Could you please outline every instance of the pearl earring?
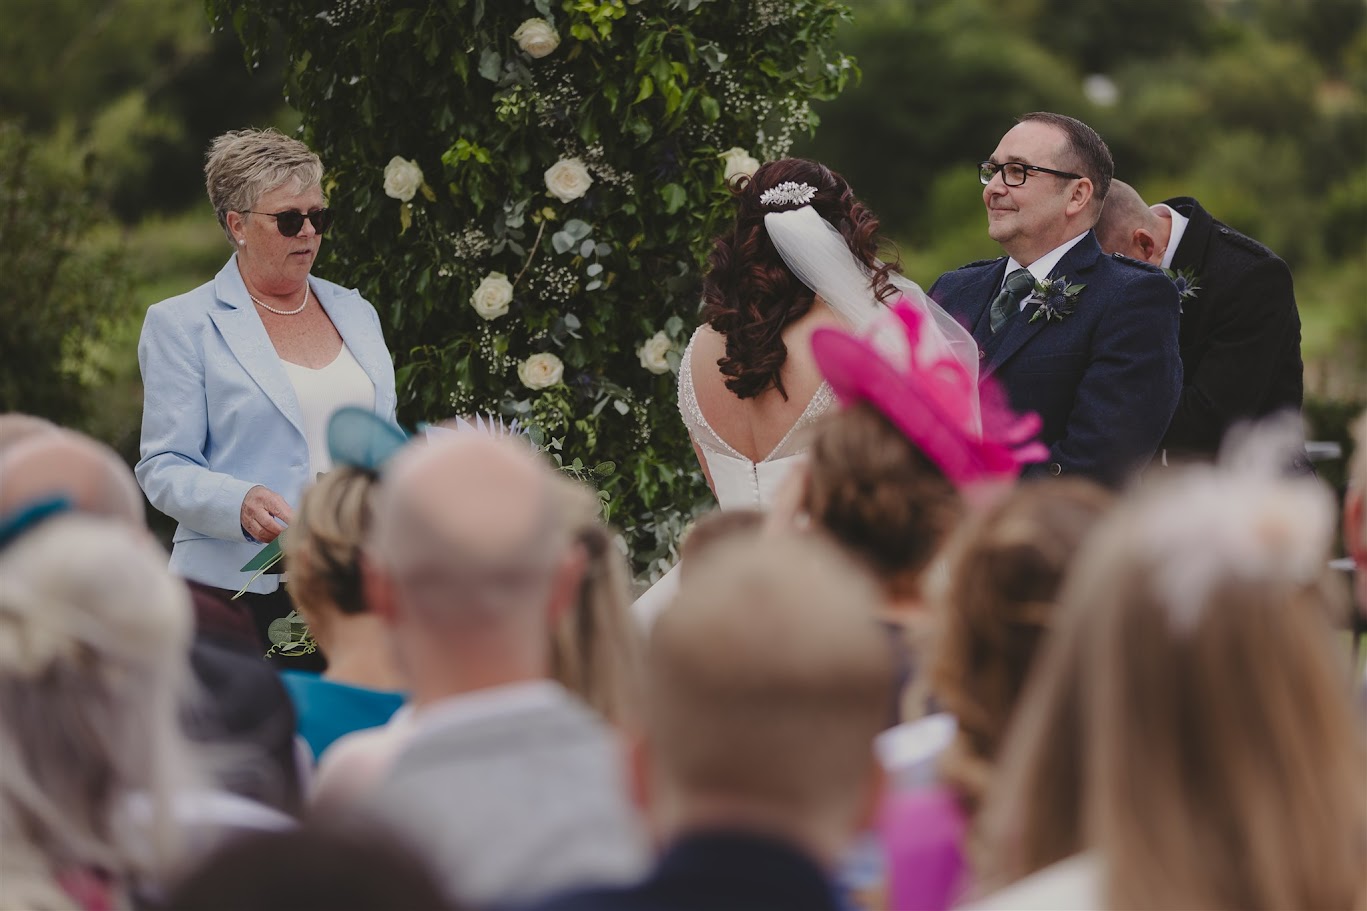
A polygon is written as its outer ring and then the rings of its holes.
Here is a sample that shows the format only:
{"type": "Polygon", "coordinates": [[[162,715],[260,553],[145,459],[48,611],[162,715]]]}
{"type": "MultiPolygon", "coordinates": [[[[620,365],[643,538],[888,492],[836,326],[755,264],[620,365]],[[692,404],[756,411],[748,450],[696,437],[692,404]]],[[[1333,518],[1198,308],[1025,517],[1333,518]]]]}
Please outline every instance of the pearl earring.
{"type": "Polygon", "coordinates": [[[245,239],[238,238],[237,243],[240,247],[245,245],[245,239]]]}

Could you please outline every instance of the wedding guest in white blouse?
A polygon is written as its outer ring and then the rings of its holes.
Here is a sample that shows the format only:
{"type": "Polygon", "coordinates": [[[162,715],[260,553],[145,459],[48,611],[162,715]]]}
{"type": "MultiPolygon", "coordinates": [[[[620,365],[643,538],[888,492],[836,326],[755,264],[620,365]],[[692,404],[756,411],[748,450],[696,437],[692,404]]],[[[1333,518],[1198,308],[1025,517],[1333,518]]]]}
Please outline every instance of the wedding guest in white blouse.
{"type": "MultiPolygon", "coordinates": [[[[342,405],[358,405],[392,418],[396,402],[393,366],[375,309],[356,292],[309,275],[332,217],[321,188],[323,164],[305,144],[273,130],[242,130],[223,134],[211,143],[205,167],[208,196],[234,252],[216,276],[198,288],[149,307],[138,346],[145,400],[137,478],[152,504],[178,522],[170,562],[172,571],[227,600],[250,578],[240,568],[292,521],[294,509],[306,484],[331,466],[325,436],[328,417],[342,405]]],[[[252,582],[242,599],[262,634],[271,620],[289,613],[289,601],[278,576],[264,574],[252,582]]]]}

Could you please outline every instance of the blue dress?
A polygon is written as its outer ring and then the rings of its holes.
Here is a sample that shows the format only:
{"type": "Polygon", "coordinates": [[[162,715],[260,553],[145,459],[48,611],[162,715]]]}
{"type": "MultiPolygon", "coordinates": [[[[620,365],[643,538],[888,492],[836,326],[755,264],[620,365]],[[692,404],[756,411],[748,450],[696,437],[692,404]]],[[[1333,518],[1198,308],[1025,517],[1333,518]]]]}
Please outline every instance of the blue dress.
{"type": "Polygon", "coordinates": [[[325,679],[318,674],[300,671],[281,671],[280,677],[288,691],[297,715],[297,733],[306,740],[316,760],[337,739],[348,733],[385,724],[404,701],[404,693],[365,688],[325,679]]]}

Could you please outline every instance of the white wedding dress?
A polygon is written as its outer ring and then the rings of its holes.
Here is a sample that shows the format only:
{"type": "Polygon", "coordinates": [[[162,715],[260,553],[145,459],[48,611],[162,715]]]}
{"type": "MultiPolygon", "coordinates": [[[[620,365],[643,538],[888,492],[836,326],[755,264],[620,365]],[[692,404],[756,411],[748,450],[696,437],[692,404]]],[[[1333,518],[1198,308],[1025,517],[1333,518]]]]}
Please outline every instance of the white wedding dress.
{"type": "Polygon", "coordinates": [[[690,436],[702,452],[719,507],[723,509],[767,509],[786,476],[804,458],[805,440],[801,432],[813,424],[834,405],[835,399],[830,384],[823,382],[812,397],[801,415],[769,453],[757,462],[746,457],[720,437],[709,424],[699,405],[693,382],[692,357],[695,342],[702,327],[694,332],[681,361],[678,388],[679,410],[690,436]]]}
{"type": "MultiPolygon", "coordinates": [[[[898,362],[906,357],[907,341],[895,317],[883,320],[891,311],[873,296],[870,271],[852,255],[843,236],[807,205],[764,216],[767,235],[791,272],[834,311],[854,332],[867,333],[876,346],[898,362]]],[[[680,413],[691,436],[704,457],[720,509],[767,509],[789,473],[805,459],[805,430],[837,403],[831,386],[824,381],[799,417],[769,454],[757,462],[745,457],[712,429],[698,404],[693,378],[692,352],[699,330],[695,330],[681,361],[678,388],[680,413]]],[[[976,384],[979,352],[972,336],[911,281],[893,272],[887,277],[901,296],[928,317],[928,328],[922,335],[917,351],[924,358],[954,357],[976,384]]],[[[679,588],[677,565],[634,602],[633,613],[643,628],[648,629],[657,614],[672,601],[679,588]]]]}

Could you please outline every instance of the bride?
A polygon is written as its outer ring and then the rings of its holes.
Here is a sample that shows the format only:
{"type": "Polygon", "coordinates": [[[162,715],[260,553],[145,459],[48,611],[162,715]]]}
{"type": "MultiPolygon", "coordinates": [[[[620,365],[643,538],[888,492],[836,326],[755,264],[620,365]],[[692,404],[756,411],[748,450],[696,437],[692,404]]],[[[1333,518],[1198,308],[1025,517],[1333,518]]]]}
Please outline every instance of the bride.
{"type": "MultiPolygon", "coordinates": [[[[873,324],[888,311],[886,304],[902,296],[928,318],[917,351],[928,358],[954,357],[976,383],[978,367],[977,347],[970,334],[924,294],[919,287],[879,259],[878,219],[855,195],[847,180],[823,165],[803,159],[784,159],[761,166],[749,180],[741,178],[733,189],[739,209],[732,229],[716,238],[704,284],[703,320],[684,352],[679,377],[679,407],[707,481],[722,510],[770,507],[785,477],[804,459],[807,443],[802,432],[836,404],[834,395],[816,367],[809,339],[821,327],[872,332],[876,344],[903,345],[905,336],[891,319],[886,334],[873,324]]],[[[637,613],[646,621],[674,595],[676,575],[672,572],[637,601],[637,613]]]]}

